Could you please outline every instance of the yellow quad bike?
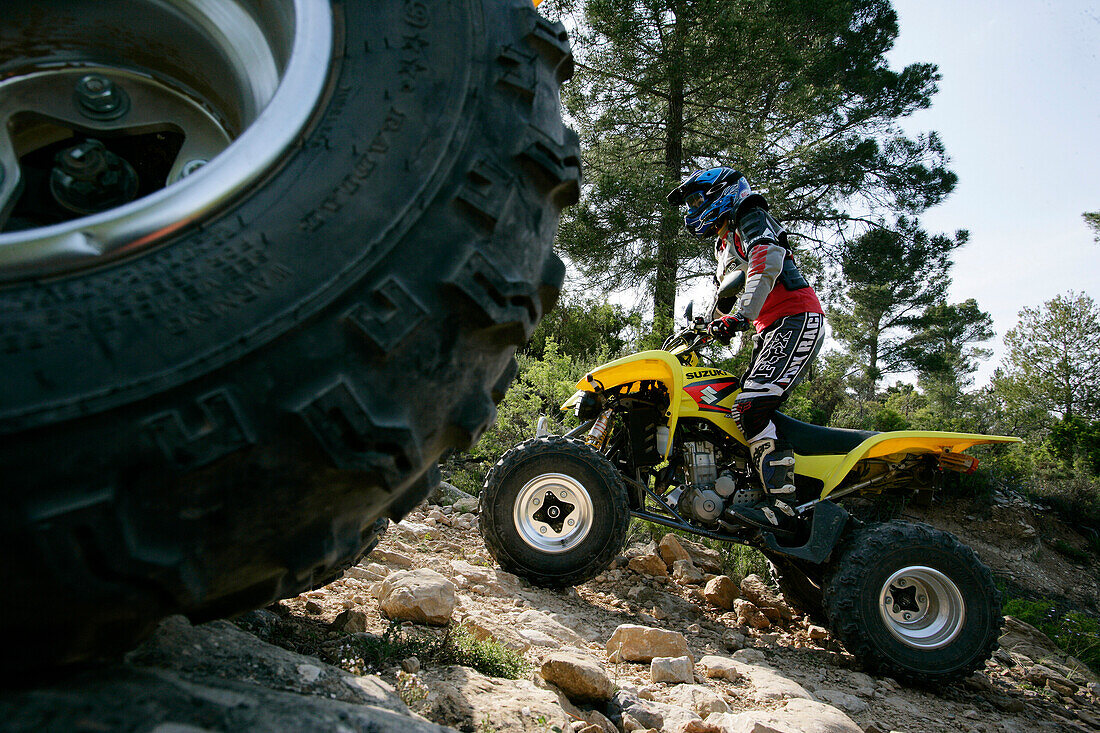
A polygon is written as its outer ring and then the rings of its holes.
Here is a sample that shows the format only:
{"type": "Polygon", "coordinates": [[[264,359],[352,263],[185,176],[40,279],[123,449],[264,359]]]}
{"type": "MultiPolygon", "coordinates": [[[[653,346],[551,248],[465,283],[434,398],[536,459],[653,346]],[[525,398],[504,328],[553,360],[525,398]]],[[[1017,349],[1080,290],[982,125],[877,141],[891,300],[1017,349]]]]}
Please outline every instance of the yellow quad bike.
{"type": "Polygon", "coordinates": [[[851,651],[873,669],[916,683],[937,683],[960,679],[981,666],[994,650],[1002,620],[999,596],[988,568],[954,536],[922,524],[901,521],[863,522],[846,509],[874,498],[879,504],[931,489],[943,471],[972,471],[978,461],[963,451],[978,444],[1016,442],[1018,438],[931,431],[870,432],[816,426],[776,413],[778,431],[793,445],[800,517],[798,530],[785,536],[729,522],[722,514],[726,507],[760,501],[763,489],[750,461],[746,441],[729,413],[741,388],[737,376],[700,365],[697,351],[707,340],[704,319],[698,319],[658,350],[645,351],[607,363],[586,376],[562,409],[573,409],[584,423],[565,435],[540,435],[513,448],[489,471],[481,498],[481,531],[491,553],[503,568],[542,586],[559,587],[584,583],[605,569],[621,550],[631,516],[708,538],[756,546],[767,556],[788,599],[827,623],[851,651]]]}

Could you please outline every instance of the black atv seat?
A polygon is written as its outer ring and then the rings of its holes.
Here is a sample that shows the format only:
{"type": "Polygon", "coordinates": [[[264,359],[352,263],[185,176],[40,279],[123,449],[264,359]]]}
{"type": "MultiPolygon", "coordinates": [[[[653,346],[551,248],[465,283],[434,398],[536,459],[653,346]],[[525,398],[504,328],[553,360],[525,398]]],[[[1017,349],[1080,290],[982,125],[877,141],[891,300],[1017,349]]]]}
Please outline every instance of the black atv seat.
{"type": "Polygon", "coordinates": [[[879,434],[874,431],[870,431],[824,427],[806,423],[777,412],[772,416],[779,436],[789,442],[795,452],[801,455],[816,455],[847,454],[869,437],[879,434]]]}

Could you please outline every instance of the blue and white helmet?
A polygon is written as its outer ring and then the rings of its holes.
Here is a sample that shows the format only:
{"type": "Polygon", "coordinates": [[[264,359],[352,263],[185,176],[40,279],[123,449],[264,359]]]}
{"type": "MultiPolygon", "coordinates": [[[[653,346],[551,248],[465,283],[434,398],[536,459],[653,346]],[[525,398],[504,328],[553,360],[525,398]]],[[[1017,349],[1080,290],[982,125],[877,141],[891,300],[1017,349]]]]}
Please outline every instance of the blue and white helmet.
{"type": "Polygon", "coordinates": [[[668,201],[675,205],[685,205],[689,208],[684,218],[686,228],[697,237],[704,238],[716,235],[721,225],[735,212],[742,201],[752,193],[747,180],[739,171],[729,167],[722,166],[695,171],[667,196],[668,201]]]}

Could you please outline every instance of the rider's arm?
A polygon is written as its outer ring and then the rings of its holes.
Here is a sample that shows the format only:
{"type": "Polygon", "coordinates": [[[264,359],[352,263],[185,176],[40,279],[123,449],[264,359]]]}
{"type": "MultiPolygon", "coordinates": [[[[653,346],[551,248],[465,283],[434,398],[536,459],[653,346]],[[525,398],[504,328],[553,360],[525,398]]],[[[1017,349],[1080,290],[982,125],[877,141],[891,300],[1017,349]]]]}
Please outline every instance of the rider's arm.
{"type": "Polygon", "coordinates": [[[750,320],[756,319],[782,270],[787,251],[783,244],[786,239],[786,231],[761,207],[752,207],[746,212],[744,205],[737,213],[736,227],[749,262],[745,287],[738,302],[738,312],[750,320]]]}

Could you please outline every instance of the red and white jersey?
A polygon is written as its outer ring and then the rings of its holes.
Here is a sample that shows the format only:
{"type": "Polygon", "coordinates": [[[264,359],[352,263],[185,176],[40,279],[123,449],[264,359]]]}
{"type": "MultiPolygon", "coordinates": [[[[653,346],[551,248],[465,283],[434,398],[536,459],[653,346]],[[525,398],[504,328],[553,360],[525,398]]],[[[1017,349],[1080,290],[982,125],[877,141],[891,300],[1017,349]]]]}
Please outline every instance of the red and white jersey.
{"type": "Polygon", "coordinates": [[[754,323],[757,332],[761,332],[781,317],[801,313],[823,313],[822,307],[814,289],[808,285],[794,289],[788,289],[780,277],[786,260],[793,262],[793,255],[784,247],[775,243],[759,243],[749,252],[744,252],[739,235],[734,231],[721,233],[715,247],[718,259],[717,280],[721,283],[733,270],[740,269],[746,274],[745,287],[737,302],[734,312],[739,312],[754,323]]]}

